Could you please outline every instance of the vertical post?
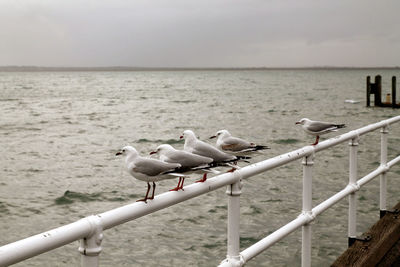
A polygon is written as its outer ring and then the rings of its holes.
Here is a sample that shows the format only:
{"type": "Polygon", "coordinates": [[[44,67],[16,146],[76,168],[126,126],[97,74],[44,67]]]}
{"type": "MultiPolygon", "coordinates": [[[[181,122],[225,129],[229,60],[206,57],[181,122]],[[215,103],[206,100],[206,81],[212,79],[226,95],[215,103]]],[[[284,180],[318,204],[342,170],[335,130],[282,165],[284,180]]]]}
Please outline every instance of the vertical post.
{"type": "MultiPolygon", "coordinates": [[[[355,242],[356,238],[356,209],[357,211],[356,193],[354,192],[349,195],[349,202],[348,225],[348,245],[349,247],[355,242]]],[[[349,143],[350,148],[349,157],[349,185],[354,185],[357,181],[357,171],[358,173],[357,164],[357,159],[358,141],[358,137],[352,139],[349,143]]]]}
{"type": "MultiPolygon", "coordinates": [[[[240,231],[239,233],[240,225],[240,206],[241,184],[241,178],[239,177],[238,181],[233,184],[227,186],[226,194],[228,195],[228,215],[227,238],[227,259],[229,263],[233,266],[240,266],[240,231]]],[[[240,171],[236,171],[233,175],[240,175],[240,171]]]]}
{"type": "Polygon", "coordinates": [[[396,100],[396,76],[393,76],[392,79],[392,108],[396,108],[397,105],[396,100]]]}
{"type": "Polygon", "coordinates": [[[380,75],[376,75],[378,76],[375,76],[375,86],[376,88],[374,98],[374,105],[377,106],[382,106],[382,96],[381,98],[382,92],[382,77],[380,75]]]}
{"type": "MultiPolygon", "coordinates": [[[[312,206],[312,167],[314,163],[313,160],[314,154],[304,157],[302,161],[303,167],[303,191],[302,214],[311,214],[312,206]]],[[[312,233],[311,224],[309,223],[302,226],[302,258],[301,267],[311,267],[311,241],[312,233]]]]}
{"type": "Polygon", "coordinates": [[[91,225],[93,230],[90,236],[85,238],[80,241],[80,246],[78,250],[81,254],[81,267],[99,267],[99,255],[102,250],[101,243],[103,238],[101,222],[99,217],[94,215],[87,218],[91,225]]]}
{"type": "MultiPolygon", "coordinates": [[[[380,179],[380,216],[381,218],[385,215],[386,211],[386,201],[387,185],[386,172],[385,172],[381,174],[380,179]]],[[[389,131],[388,130],[388,126],[385,126],[381,128],[381,154],[380,165],[383,166],[387,164],[387,139],[389,131]]]]}
{"type": "Polygon", "coordinates": [[[371,87],[370,76],[367,76],[366,83],[367,83],[366,86],[367,102],[367,107],[371,106],[370,105],[370,101],[371,87]]]}

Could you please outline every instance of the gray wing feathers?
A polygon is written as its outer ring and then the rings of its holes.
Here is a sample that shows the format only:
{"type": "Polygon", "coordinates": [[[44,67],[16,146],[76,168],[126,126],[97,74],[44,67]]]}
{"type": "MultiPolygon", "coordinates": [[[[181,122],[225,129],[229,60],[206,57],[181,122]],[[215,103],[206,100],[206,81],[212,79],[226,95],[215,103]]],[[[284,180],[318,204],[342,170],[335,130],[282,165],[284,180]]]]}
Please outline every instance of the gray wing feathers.
{"type": "Polygon", "coordinates": [[[180,167],[180,164],[174,163],[167,163],[152,159],[142,159],[134,163],[133,168],[134,172],[139,172],[149,176],[155,176],[163,173],[164,172],[170,171],[175,169],[176,168],[180,167]]]}
{"type": "Polygon", "coordinates": [[[308,129],[309,130],[313,132],[319,132],[324,131],[333,130],[337,128],[335,124],[331,123],[321,122],[314,121],[316,122],[309,123],[311,124],[307,127],[308,129]]]}
{"type": "Polygon", "coordinates": [[[172,153],[174,154],[168,156],[168,162],[176,162],[180,163],[183,167],[187,167],[198,166],[203,164],[210,163],[214,160],[210,158],[190,153],[183,151],[179,151],[175,153],[172,153]]]}
{"type": "Polygon", "coordinates": [[[233,156],[220,151],[212,146],[206,143],[200,141],[197,146],[193,149],[193,153],[204,156],[212,158],[216,161],[221,161],[232,160],[236,158],[233,156]]]}

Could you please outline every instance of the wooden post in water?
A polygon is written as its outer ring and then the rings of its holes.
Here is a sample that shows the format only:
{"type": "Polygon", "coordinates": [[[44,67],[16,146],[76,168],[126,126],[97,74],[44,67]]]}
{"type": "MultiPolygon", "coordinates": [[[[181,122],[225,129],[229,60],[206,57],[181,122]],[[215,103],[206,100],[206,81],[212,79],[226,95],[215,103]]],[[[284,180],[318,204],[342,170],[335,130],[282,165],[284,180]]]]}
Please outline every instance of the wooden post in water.
{"type": "Polygon", "coordinates": [[[375,80],[374,87],[375,87],[373,91],[374,91],[374,105],[377,106],[382,106],[381,96],[382,92],[382,77],[380,75],[376,75],[378,76],[375,76],[375,80]]]}
{"type": "Polygon", "coordinates": [[[396,108],[397,103],[396,102],[396,76],[393,76],[392,79],[392,108],[396,108]]]}
{"type": "Polygon", "coordinates": [[[368,108],[370,105],[370,101],[371,87],[370,78],[372,77],[368,76],[367,75],[366,84],[366,88],[367,100],[367,104],[366,104],[368,108]]]}

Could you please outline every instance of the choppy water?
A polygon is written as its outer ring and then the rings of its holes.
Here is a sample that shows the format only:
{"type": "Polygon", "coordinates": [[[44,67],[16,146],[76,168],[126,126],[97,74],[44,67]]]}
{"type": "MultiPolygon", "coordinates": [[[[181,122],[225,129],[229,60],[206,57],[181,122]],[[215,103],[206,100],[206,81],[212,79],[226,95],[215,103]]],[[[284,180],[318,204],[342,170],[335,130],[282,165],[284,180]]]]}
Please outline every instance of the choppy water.
{"type": "MultiPolygon", "coordinates": [[[[86,216],[99,213],[133,202],[145,193],[146,184],[133,179],[122,169],[122,160],[114,157],[115,152],[124,145],[133,145],[144,155],[161,143],[170,143],[180,149],[183,145],[178,139],[183,130],[192,128],[203,140],[220,129],[228,129],[233,134],[273,148],[252,159],[257,161],[296,149],[313,142],[313,138],[305,135],[293,122],[303,117],[347,123],[346,132],[399,114],[398,110],[365,107],[365,76],[383,75],[384,89],[389,92],[391,76],[400,74],[395,70],[268,70],[264,71],[173,71],[147,72],[22,72],[0,73],[0,219],[1,245],[69,223],[86,216]],[[359,104],[345,104],[344,99],[361,100],[359,104]]],[[[101,266],[215,266],[225,258],[227,205],[226,190],[222,189],[104,232],[101,266]]],[[[299,161],[244,181],[241,203],[241,248],[247,247],[296,217],[301,209],[302,167],[299,161]]],[[[313,266],[328,266],[347,246],[347,201],[344,200],[317,219],[313,226],[313,266]]],[[[315,205],[345,186],[348,179],[348,146],[345,144],[318,154],[314,164],[313,201],[315,205]]],[[[247,266],[300,266],[301,231],[297,231],[250,262],[247,266]]],[[[358,230],[363,232],[378,218],[379,180],[359,191],[358,230]]],[[[77,266],[79,262],[78,242],[34,258],[16,266],[77,266]]],[[[379,166],[379,132],[361,138],[359,149],[359,177],[379,166]]],[[[389,174],[389,207],[400,201],[400,167],[395,167],[389,174]]],[[[389,159],[399,154],[400,127],[394,125],[391,129],[389,141],[389,159]]],[[[174,181],[161,181],[155,193],[164,192],[176,185],[174,181]]]]}

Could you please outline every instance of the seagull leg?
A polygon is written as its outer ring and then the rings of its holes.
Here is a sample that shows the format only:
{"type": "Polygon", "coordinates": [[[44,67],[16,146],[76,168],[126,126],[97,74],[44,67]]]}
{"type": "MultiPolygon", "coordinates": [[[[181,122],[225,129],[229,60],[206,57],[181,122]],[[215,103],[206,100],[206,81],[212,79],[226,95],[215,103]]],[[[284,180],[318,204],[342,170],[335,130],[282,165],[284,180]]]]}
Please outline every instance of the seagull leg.
{"type": "Polygon", "coordinates": [[[154,199],[154,195],[156,186],[155,182],[153,182],[153,187],[152,196],[148,199],[152,199],[150,200],[154,199]]]}
{"type": "MultiPolygon", "coordinates": [[[[237,169],[235,167],[231,167],[233,168],[227,171],[228,172],[233,172],[237,169]]],[[[235,160],[234,165],[237,165],[237,161],[236,162],[235,160]]]]}
{"type": "Polygon", "coordinates": [[[183,189],[183,187],[182,189],[184,179],[183,177],[179,177],[178,185],[174,188],[169,190],[170,191],[178,191],[180,189],[184,190],[183,189]],[[181,183],[182,180],[182,185],[181,183]]]}
{"type": "Polygon", "coordinates": [[[145,197],[145,198],[137,200],[136,202],[145,201],[143,202],[147,203],[148,195],[148,194],[150,190],[150,185],[151,184],[147,183],[148,187],[145,197]]]}
{"type": "Polygon", "coordinates": [[[207,173],[204,173],[203,176],[203,178],[199,180],[196,181],[196,183],[199,182],[205,182],[207,179],[207,173]]]}
{"type": "Polygon", "coordinates": [[[311,144],[313,145],[317,145],[319,141],[319,137],[317,134],[315,143],[311,144]]]}

